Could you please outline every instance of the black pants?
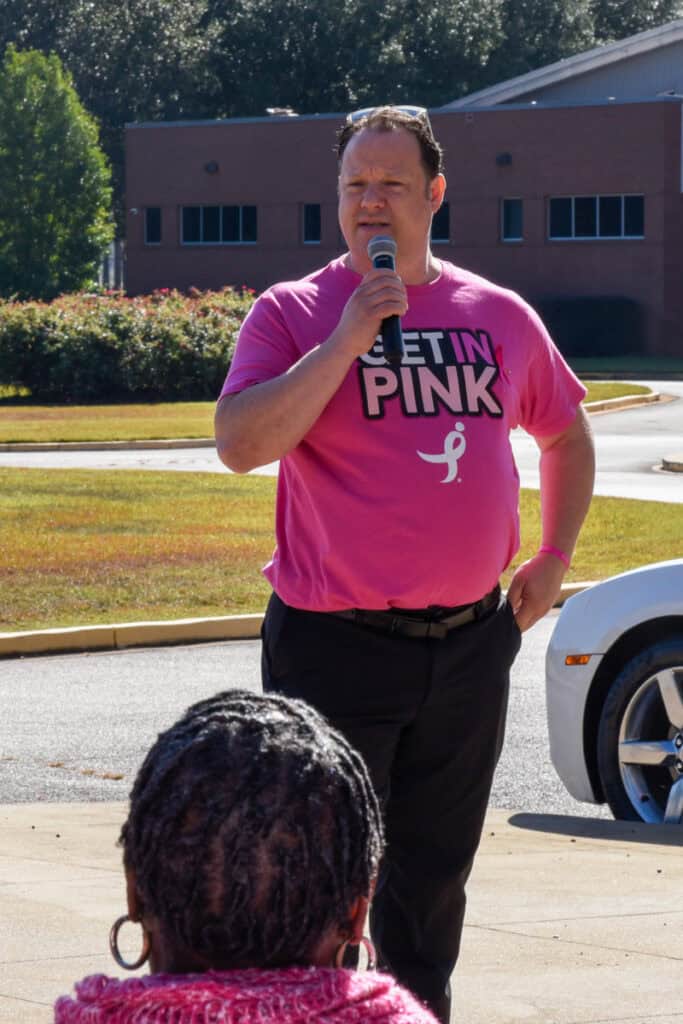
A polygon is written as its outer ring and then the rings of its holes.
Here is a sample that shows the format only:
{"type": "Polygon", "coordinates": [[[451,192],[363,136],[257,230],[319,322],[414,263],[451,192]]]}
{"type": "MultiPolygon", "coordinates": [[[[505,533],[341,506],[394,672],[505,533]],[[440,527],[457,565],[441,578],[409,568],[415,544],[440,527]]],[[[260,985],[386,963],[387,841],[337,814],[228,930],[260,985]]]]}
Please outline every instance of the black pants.
{"type": "Polygon", "coordinates": [[[445,639],[417,639],[381,633],[329,615],[292,609],[273,594],[264,620],[262,667],[264,689],[303,699],[317,708],[363,755],[385,810],[387,850],[371,912],[371,932],[380,964],[428,1005],[444,1024],[450,1017],[450,976],[457,960],[465,909],[465,886],[479,842],[495,767],[502,747],[509,683],[509,669],[520,647],[520,633],[507,602],[485,618],[451,631],[445,639]]]}

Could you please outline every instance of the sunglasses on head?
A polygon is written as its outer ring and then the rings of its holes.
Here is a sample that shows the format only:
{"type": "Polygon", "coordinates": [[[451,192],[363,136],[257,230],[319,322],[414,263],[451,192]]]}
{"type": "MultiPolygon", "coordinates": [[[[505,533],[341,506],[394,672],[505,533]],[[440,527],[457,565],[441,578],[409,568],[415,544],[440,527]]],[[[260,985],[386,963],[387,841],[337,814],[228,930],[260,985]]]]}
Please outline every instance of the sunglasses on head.
{"type": "Polygon", "coordinates": [[[353,124],[371,115],[376,111],[383,108],[385,106],[392,110],[402,113],[412,118],[427,118],[427,108],[420,106],[404,105],[395,105],[388,104],[365,108],[349,113],[346,119],[348,123],[353,124]]]}

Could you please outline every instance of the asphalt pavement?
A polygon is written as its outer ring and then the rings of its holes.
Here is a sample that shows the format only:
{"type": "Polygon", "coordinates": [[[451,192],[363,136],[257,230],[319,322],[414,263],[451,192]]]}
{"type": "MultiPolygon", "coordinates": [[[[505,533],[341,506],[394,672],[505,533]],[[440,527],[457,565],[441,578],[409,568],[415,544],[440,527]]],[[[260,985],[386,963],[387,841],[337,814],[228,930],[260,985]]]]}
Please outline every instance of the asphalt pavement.
{"type": "MultiPolygon", "coordinates": [[[[0,751],[1,802],[10,803],[109,801],[126,800],[142,758],[158,733],[171,725],[187,706],[229,686],[260,690],[260,642],[246,641],[179,645],[32,658],[13,658],[0,661],[0,751]]],[[[493,805],[499,809],[578,816],[610,816],[606,808],[577,803],[564,788],[551,764],[546,723],[544,658],[558,612],[552,612],[525,633],[521,649],[513,667],[505,743],[492,794],[493,805]]]]}

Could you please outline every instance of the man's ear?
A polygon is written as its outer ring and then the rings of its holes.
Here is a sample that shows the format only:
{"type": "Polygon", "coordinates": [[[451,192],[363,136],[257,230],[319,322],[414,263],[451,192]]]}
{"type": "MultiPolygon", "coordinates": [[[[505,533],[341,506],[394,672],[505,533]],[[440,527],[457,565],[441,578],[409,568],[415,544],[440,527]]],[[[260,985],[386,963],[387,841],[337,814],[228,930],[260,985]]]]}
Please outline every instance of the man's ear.
{"type": "Polygon", "coordinates": [[[437,174],[431,181],[429,187],[429,196],[432,208],[432,212],[436,213],[442,204],[446,189],[446,180],[443,174],[437,174]]]}
{"type": "Polygon", "coordinates": [[[137,892],[136,877],[135,873],[131,868],[126,868],[125,871],[128,915],[132,921],[141,921],[143,909],[137,892]]]}

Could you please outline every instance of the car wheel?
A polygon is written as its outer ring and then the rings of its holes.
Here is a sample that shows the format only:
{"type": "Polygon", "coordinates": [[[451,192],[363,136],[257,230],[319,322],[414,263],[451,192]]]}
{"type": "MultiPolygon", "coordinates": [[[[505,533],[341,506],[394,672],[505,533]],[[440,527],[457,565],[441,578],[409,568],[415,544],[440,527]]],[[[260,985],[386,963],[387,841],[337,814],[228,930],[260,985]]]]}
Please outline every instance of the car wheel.
{"type": "Polygon", "coordinates": [[[653,823],[683,823],[683,635],[650,645],[625,665],[609,689],[602,712],[598,732],[598,768],[605,797],[615,818],[653,823]]]}

